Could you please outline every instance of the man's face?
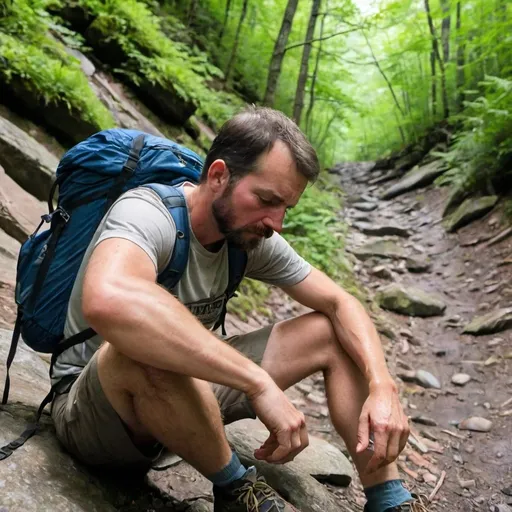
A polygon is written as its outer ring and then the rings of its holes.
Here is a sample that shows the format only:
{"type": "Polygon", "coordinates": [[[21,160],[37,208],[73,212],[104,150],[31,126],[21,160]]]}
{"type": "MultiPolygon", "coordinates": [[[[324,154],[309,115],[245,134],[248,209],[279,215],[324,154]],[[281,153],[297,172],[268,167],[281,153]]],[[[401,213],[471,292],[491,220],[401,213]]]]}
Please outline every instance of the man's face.
{"type": "Polygon", "coordinates": [[[270,238],[274,231],[281,232],[284,218],[287,209],[295,206],[307,184],[307,179],[297,171],[288,147],[282,141],[277,141],[269,152],[261,156],[257,164],[257,170],[229,185],[220,197],[214,200],[212,204],[212,213],[218,225],[219,230],[229,242],[242,249],[249,250],[256,248],[264,238],[270,238]]]}

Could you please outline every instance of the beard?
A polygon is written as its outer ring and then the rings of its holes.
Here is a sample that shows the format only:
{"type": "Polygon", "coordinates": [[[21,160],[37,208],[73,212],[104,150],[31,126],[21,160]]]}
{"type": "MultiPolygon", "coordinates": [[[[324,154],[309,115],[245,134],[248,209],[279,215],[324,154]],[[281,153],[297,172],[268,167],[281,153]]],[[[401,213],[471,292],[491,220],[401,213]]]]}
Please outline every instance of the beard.
{"type": "Polygon", "coordinates": [[[240,249],[248,251],[255,249],[260,245],[264,238],[270,238],[274,231],[268,227],[259,227],[255,225],[251,226],[247,225],[236,229],[234,227],[235,221],[232,203],[232,187],[228,188],[221,197],[212,202],[212,213],[217,223],[219,231],[223,234],[228,243],[240,249]]]}

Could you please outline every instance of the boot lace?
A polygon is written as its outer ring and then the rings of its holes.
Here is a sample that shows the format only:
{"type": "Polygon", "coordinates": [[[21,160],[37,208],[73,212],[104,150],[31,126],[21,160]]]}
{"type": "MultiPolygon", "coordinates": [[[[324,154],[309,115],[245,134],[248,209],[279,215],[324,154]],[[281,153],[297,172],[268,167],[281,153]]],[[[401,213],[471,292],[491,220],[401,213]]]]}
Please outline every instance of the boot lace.
{"type": "Polygon", "coordinates": [[[248,482],[234,491],[238,496],[236,500],[239,503],[243,503],[246,507],[248,512],[260,512],[260,506],[267,502],[271,502],[272,505],[268,512],[275,510],[277,512],[284,510],[284,505],[280,499],[277,496],[273,488],[267,484],[264,480],[258,480],[255,482],[248,482]]]}

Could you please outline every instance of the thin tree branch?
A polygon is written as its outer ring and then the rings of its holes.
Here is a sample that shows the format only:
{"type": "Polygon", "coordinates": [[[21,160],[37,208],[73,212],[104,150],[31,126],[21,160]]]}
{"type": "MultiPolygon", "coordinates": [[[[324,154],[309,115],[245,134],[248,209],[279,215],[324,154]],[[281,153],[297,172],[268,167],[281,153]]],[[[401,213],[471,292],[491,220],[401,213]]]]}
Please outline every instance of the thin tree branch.
{"type": "Polygon", "coordinates": [[[357,30],[360,30],[360,28],[356,28],[358,29],[353,29],[345,31],[341,31],[321,38],[312,39],[298,43],[295,43],[284,48],[283,53],[291,49],[315,42],[326,40],[332,38],[336,36],[345,34],[353,32],[357,30]]]}

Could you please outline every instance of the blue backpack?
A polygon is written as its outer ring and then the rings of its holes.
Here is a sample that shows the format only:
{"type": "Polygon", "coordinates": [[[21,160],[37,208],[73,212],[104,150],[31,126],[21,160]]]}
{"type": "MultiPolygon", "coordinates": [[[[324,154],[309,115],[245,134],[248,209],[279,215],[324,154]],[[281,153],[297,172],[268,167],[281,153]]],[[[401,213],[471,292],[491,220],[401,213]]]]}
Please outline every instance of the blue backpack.
{"type": "MultiPolygon", "coordinates": [[[[158,194],[168,209],[176,225],[177,236],[173,253],[167,268],[158,275],[157,282],[170,289],[178,283],[187,265],[190,241],[188,217],[184,195],[174,187],[185,181],[198,182],[203,163],[200,157],[192,151],[169,140],[134,130],[112,129],[97,133],[69,150],[59,164],[48,202],[49,213],[43,216],[36,230],[21,247],[18,261],[15,299],[18,306],[18,312],[7,362],[7,372],[2,402],[7,403],[10,386],[9,369],[14,358],[20,334],[28,346],[37,351],[52,354],[50,372],[57,357],[65,350],[94,336],[96,332],[90,328],[65,340],[63,332],[70,295],[85,252],[100,222],[112,204],[123,192],[141,186],[147,186],[158,194]],[[57,208],[54,208],[53,197],[58,186],[59,192],[57,208]],[[48,230],[38,233],[44,223],[51,224],[48,230]]],[[[233,296],[243,277],[247,260],[246,251],[228,246],[229,278],[225,303],[233,296]]],[[[15,441],[0,449],[0,460],[8,456],[37,430],[37,422],[34,431],[24,436],[28,429],[15,441]]],[[[37,420],[45,407],[53,398],[53,388],[39,408],[37,420]]],[[[225,335],[224,324],[226,309],[226,305],[214,329],[221,326],[225,335]]]]}

